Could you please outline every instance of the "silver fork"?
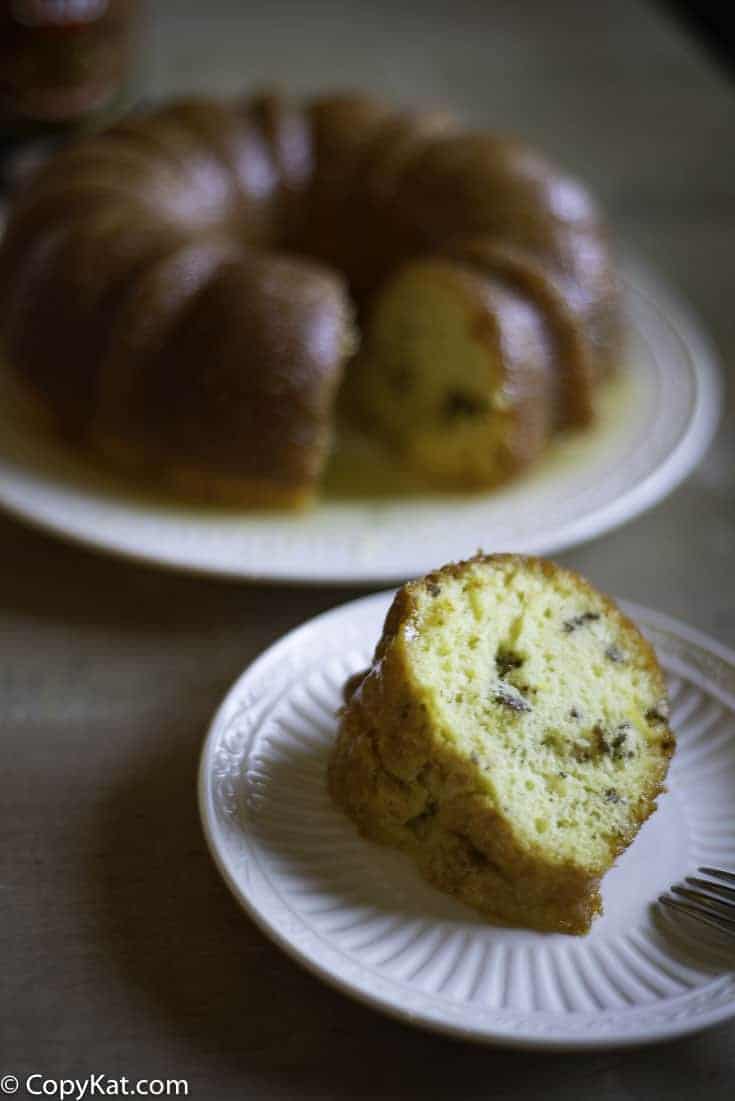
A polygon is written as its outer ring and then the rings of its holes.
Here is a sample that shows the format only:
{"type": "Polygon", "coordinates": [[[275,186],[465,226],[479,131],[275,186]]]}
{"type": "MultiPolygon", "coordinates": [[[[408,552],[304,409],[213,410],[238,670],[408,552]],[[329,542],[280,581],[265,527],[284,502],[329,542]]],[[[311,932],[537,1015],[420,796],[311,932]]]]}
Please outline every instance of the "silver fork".
{"type": "Polygon", "coordinates": [[[681,913],[728,934],[735,937],[735,872],[708,867],[699,867],[700,876],[686,877],[683,884],[676,884],[670,887],[670,894],[664,894],[659,897],[659,903],[668,909],[681,913]]]}

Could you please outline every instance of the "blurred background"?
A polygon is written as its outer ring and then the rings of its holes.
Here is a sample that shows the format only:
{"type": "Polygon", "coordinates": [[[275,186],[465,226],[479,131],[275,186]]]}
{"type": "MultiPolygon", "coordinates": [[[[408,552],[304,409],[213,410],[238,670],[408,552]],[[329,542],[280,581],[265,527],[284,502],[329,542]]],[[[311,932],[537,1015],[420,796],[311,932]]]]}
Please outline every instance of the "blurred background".
{"type": "MultiPolygon", "coordinates": [[[[0,7],[0,115],[7,185],[21,175],[48,146],[82,129],[100,125],[122,110],[181,92],[236,93],[259,86],[279,86],[295,94],[347,88],[366,90],[408,105],[447,104],[474,126],[520,133],[585,180],[606,206],[623,249],[638,252],[696,308],[727,369],[735,358],[733,231],[735,227],[735,153],[733,89],[727,78],[728,34],[716,5],[621,0],[590,5],[577,0],[335,0],[247,2],[240,0],[5,0],[0,7]]],[[[576,552],[574,562],[612,590],[663,608],[735,642],[735,612],[719,595],[731,589],[730,559],[735,522],[732,472],[735,468],[732,385],[727,387],[727,409],[716,444],[696,474],[671,499],[612,538],[576,552]]]]}

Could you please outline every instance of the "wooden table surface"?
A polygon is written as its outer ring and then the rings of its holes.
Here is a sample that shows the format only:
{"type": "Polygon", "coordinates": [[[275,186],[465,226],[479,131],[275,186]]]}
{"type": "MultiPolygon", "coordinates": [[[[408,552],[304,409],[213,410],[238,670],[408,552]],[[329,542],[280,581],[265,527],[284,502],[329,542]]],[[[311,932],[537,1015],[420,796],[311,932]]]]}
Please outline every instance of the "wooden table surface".
{"type": "MultiPolygon", "coordinates": [[[[0,711],[2,758],[0,817],[0,1074],[75,1078],[90,1075],[188,1079],[191,1097],[388,1098],[613,1098],[732,1099],[735,1085],[735,1022],[659,1048],[594,1055],[521,1055],[479,1048],[410,1030],[326,988],[274,948],[237,909],[206,855],[195,808],[195,769],[206,722],[232,679],[267,644],[307,618],[357,594],[343,590],[257,587],[186,578],[116,561],[60,544],[2,517],[0,524],[0,711]]],[[[588,179],[607,202],[622,236],[663,272],[697,307],[728,366],[735,357],[735,105],[732,88],[697,46],[657,8],[629,0],[492,3],[380,0],[305,3],[174,0],[157,3],[148,83],[153,94],[188,88],[231,90],[265,79],[303,90],[351,84],[407,100],[448,101],[475,122],[521,131],[588,179]]],[[[625,528],[562,557],[603,587],[679,617],[734,644],[735,436],[731,401],[716,443],[696,473],[664,503],[625,528]]]]}

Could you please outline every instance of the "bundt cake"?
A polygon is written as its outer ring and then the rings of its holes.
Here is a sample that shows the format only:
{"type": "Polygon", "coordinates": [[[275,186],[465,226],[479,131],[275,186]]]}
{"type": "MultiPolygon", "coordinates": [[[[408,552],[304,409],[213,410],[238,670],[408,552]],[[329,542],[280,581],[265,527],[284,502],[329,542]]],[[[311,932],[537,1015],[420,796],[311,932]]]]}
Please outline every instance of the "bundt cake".
{"type": "Polygon", "coordinates": [[[497,554],[450,565],[400,589],[391,606],[370,669],[348,681],[338,736],[329,765],[330,794],[367,837],[409,852],[428,880],[498,922],[551,931],[583,933],[600,910],[599,880],[635,836],[642,822],[654,811],[673,751],[664,679],[651,646],[611,601],[574,573],[540,559],[497,554]]]}
{"type": "Polygon", "coordinates": [[[331,95],[303,105],[264,93],[242,100],[188,99],[134,114],[64,149],[42,168],[13,204],[0,250],[0,335],[8,361],[54,414],[67,437],[121,464],[200,496],[252,505],[297,505],[314,496],[330,446],[339,387],[351,396],[339,406],[431,484],[450,486],[493,486],[533,461],[556,428],[590,421],[596,383],[615,362],[617,334],[615,275],[604,224],[587,192],[518,140],[464,133],[445,112],[409,113],[360,96],[331,95]]]}

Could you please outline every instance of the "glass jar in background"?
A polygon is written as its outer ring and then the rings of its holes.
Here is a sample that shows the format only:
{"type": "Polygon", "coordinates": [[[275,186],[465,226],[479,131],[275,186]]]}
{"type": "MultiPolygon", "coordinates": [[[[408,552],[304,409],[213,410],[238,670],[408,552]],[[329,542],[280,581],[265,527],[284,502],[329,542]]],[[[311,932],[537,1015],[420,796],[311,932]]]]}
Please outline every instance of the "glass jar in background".
{"type": "Polygon", "coordinates": [[[9,187],[19,169],[42,158],[45,152],[76,132],[101,125],[131,103],[135,96],[135,80],[139,67],[137,63],[144,17],[142,0],[0,0],[0,179],[9,187]]]}
{"type": "Polygon", "coordinates": [[[136,41],[139,31],[140,3],[136,0],[5,0],[0,6],[0,118],[4,129],[77,126],[112,108],[125,94],[135,59],[136,41]]]}

